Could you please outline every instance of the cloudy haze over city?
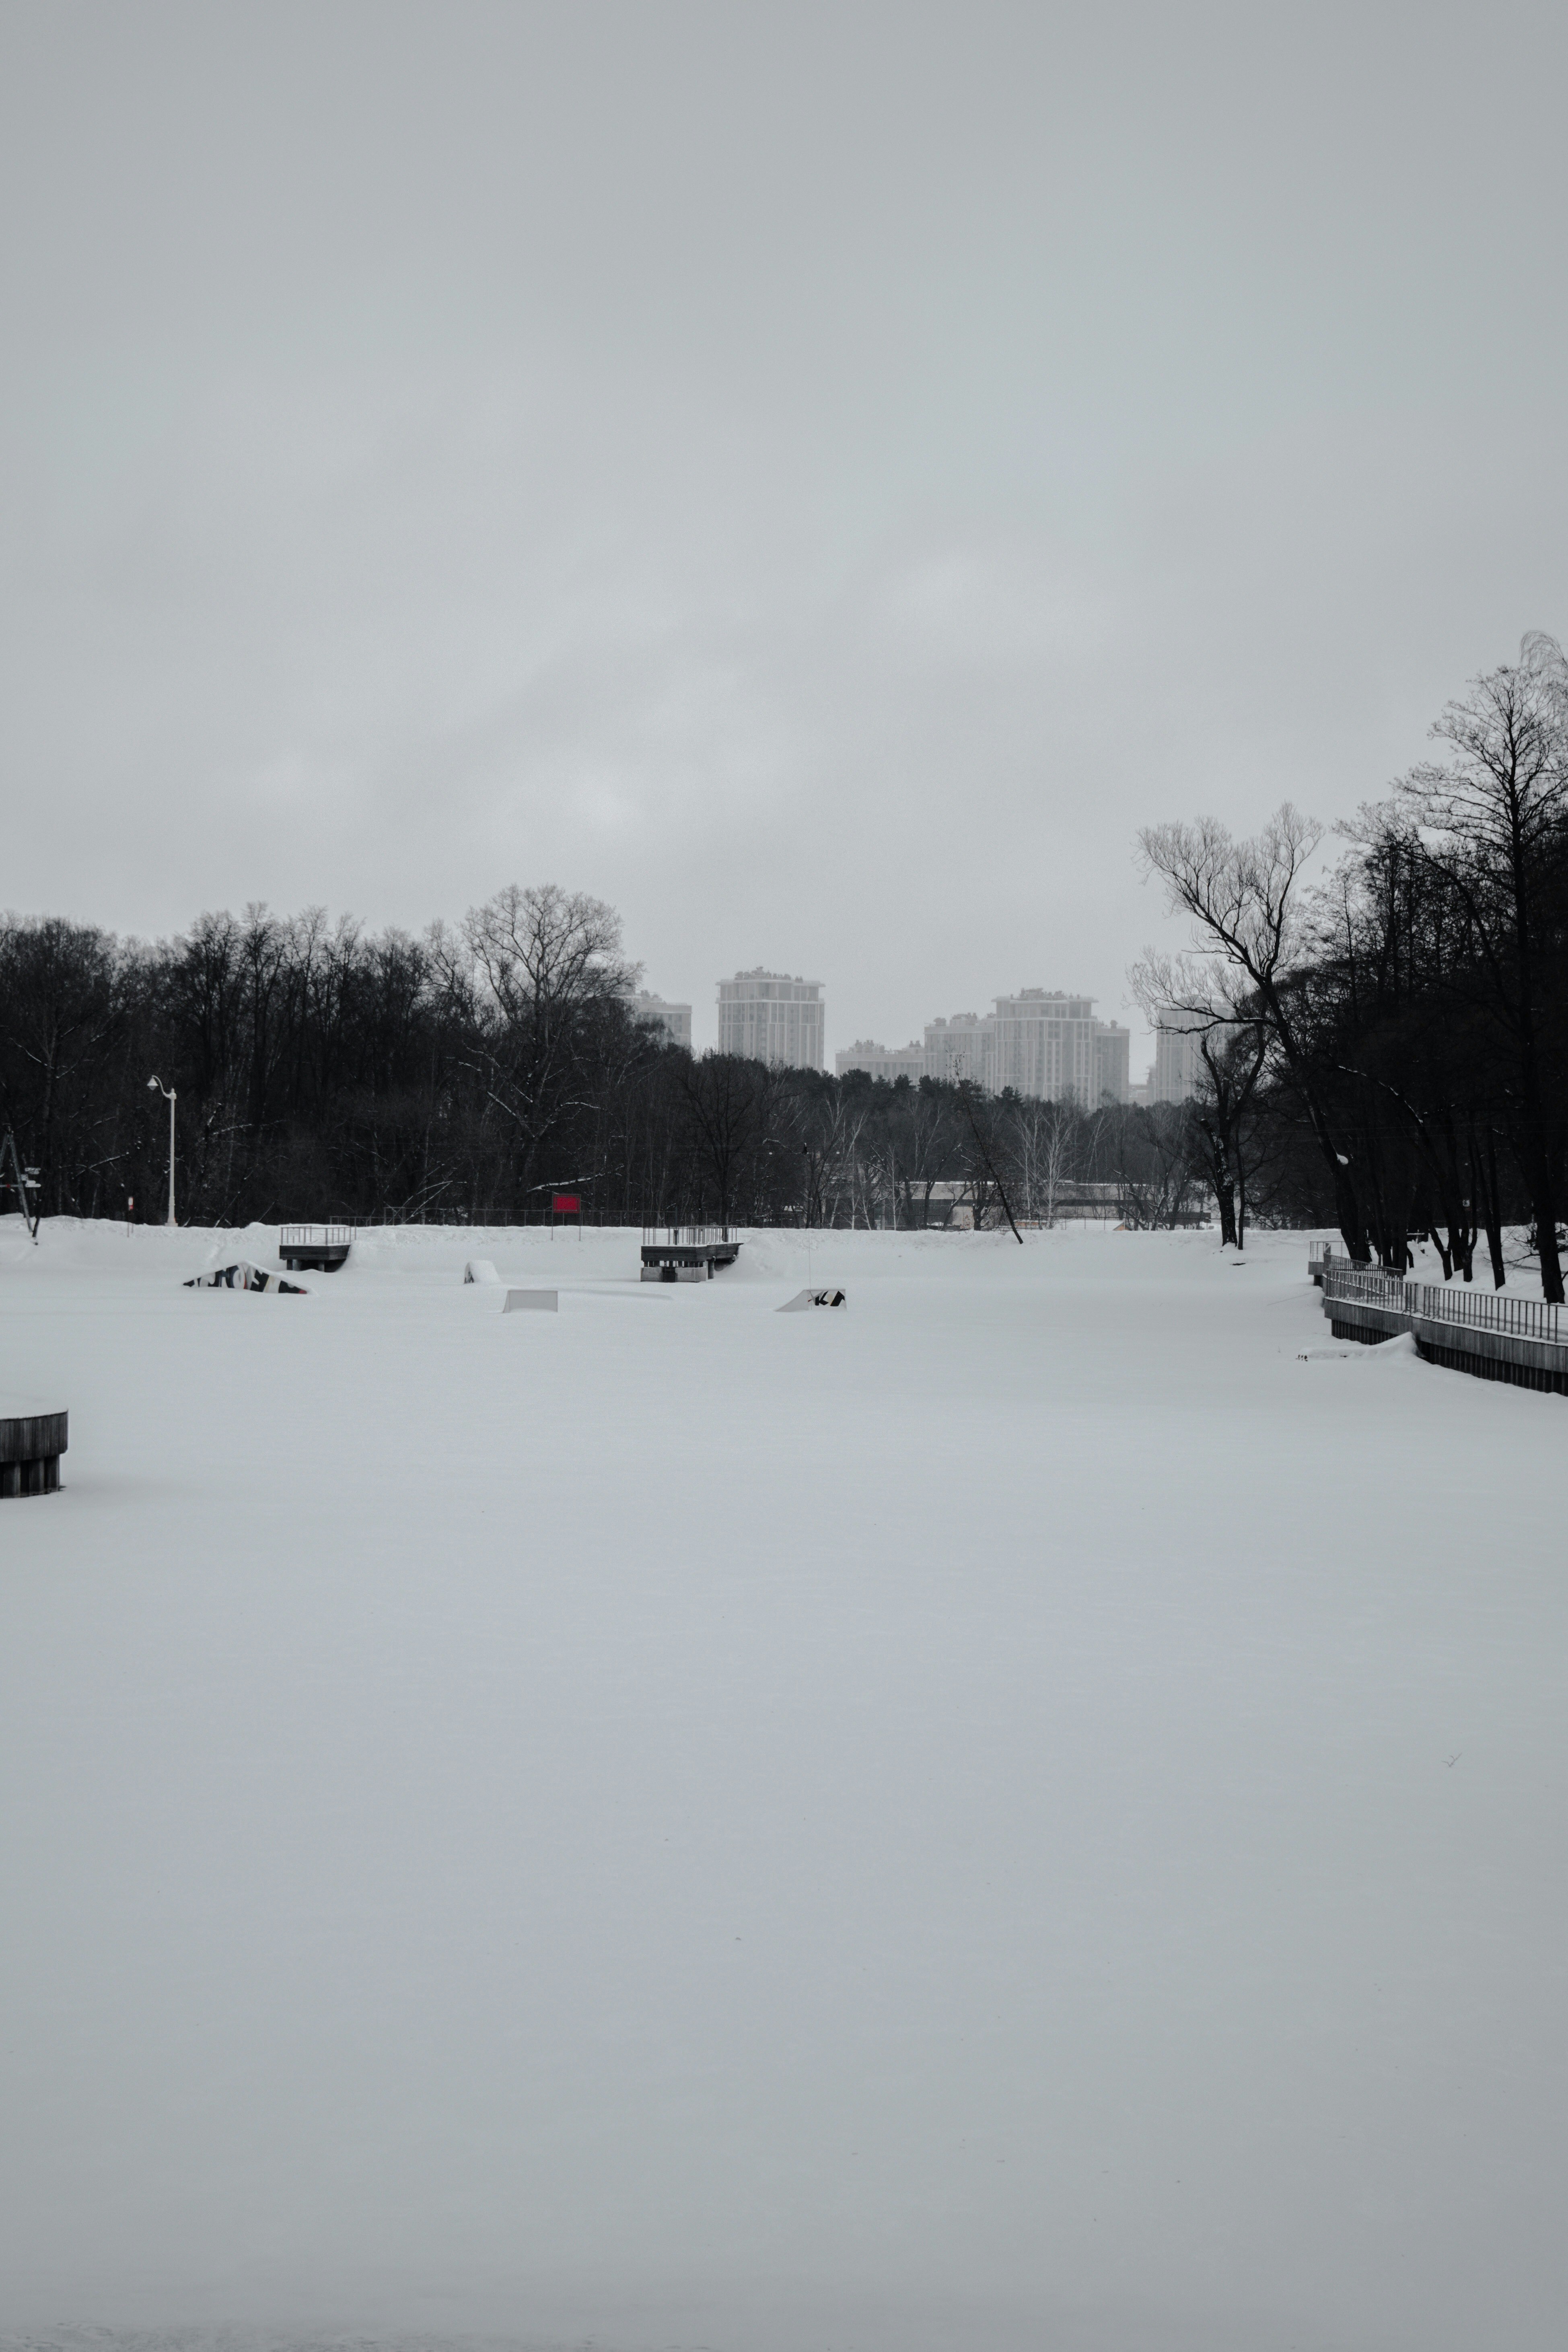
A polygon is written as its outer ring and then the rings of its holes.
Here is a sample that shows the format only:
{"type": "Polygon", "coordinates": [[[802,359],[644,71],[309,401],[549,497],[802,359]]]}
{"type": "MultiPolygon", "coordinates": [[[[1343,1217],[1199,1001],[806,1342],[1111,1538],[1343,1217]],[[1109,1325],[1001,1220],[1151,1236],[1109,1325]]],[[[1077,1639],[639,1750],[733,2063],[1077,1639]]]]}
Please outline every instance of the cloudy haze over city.
{"type": "Polygon", "coordinates": [[[590,891],[616,906],[651,990],[692,1005],[694,1044],[715,1042],[717,978],[760,965],[823,981],[828,1055],[1034,987],[1086,992],[1151,1055],[1124,975],[1144,941],[1175,939],[1133,858],[1138,824],[1203,806],[1246,830],[1287,795],[1331,819],[1383,790],[1458,681],[1563,618],[1564,319],[1556,270],[1563,21],[1554,11],[1157,9],[418,9],[7,10],[0,90],[7,366],[0,392],[1,636],[9,773],[4,902],[153,935],[254,898],[422,929],[520,879],[590,891]]]}

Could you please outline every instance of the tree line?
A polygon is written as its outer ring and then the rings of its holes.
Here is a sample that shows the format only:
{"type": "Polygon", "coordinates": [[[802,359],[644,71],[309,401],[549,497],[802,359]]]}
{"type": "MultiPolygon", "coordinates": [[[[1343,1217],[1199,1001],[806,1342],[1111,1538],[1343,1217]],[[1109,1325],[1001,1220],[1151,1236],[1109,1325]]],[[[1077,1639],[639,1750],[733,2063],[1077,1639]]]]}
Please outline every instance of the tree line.
{"type": "MultiPolygon", "coordinates": [[[[12,1129],[40,1213],[161,1222],[166,1203],[169,1113],[151,1077],[176,1092],[175,1184],[181,1221],[215,1225],[311,1218],[510,1223],[546,1217],[555,1192],[577,1194],[590,1221],[644,1224],[699,1222],[910,1227],[945,1221],[958,1183],[981,1223],[1053,1222],[1072,1184],[1114,1185],[1116,1211],[1136,1223],[1188,1222],[1199,1213],[1204,1174],[1185,1113],[983,1097],[974,1087],[788,1070],[716,1053],[694,1056],[636,1017],[618,917],[595,898],[549,887],[507,888],[453,928],[436,924],[421,937],[266,909],[204,915],[179,938],[149,945],[53,917],[0,919],[0,1129],[12,1129]]],[[[16,1207],[8,1168],[0,1170],[0,1207],[16,1207]]]]}
{"type": "MultiPolygon", "coordinates": [[[[0,918],[0,1142],[11,1131],[41,1213],[162,1220],[166,1195],[167,1109],[150,1076],[176,1090],[175,1181],[181,1219],[207,1225],[302,1218],[521,1223],[547,1216],[552,1193],[575,1193],[598,1223],[918,1226],[943,1220],[959,1182],[981,1223],[1053,1223],[1073,1186],[1100,1184],[1126,1223],[1179,1224],[1214,1206],[1225,1240],[1243,1242],[1248,1223],[1338,1226],[1352,1259],[1405,1270],[1415,1236],[1431,1236],[1446,1272],[1469,1282],[1483,1236],[1494,1284],[1504,1282],[1508,1230],[1526,1227],[1547,1298],[1563,1298],[1568,1101],[1568,662],[1539,635],[1446,710],[1432,731],[1442,751],[1340,829],[1341,858],[1326,882],[1305,879],[1324,832],[1286,805],[1249,841],[1208,820],[1152,826],[1141,836],[1144,859],[1194,928],[1186,954],[1145,956],[1131,976],[1144,1010],[1194,1034],[1200,1080],[1188,1104],[1149,1108],[986,1097],[971,1087],[782,1069],[716,1053],[694,1056],[636,1017],[618,917],[599,900],[549,886],[507,888],[458,923],[413,935],[266,908],[204,915],[177,939],[148,944],[57,918],[0,918]]],[[[0,1210],[16,1205],[9,1159],[0,1160],[0,1210]]]]}
{"type": "Polygon", "coordinates": [[[1324,832],[1287,803],[1254,839],[1237,840],[1214,820],[1161,824],[1141,835],[1146,864],[1193,925],[1192,950],[1174,958],[1148,953],[1131,976],[1141,1003],[1189,1031],[1197,1042],[1203,1077],[1192,1110],[1227,1239],[1240,1238],[1249,1186],[1269,1196],[1289,1167],[1288,1190],[1317,1200],[1354,1261],[1404,1273],[1413,1263],[1412,1236],[1431,1235],[1447,1277],[1470,1281],[1482,1237],[1495,1286],[1506,1279],[1505,1229],[1524,1223],[1546,1299],[1562,1301],[1568,1168],[1568,663],[1553,639],[1532,633],[1514,663],[1479,677],[1433,724],[1439,756],[1420,763],[1336,831],[1343,847],[1330,877],[1309,887],[1302,875],[1324,832]]]}

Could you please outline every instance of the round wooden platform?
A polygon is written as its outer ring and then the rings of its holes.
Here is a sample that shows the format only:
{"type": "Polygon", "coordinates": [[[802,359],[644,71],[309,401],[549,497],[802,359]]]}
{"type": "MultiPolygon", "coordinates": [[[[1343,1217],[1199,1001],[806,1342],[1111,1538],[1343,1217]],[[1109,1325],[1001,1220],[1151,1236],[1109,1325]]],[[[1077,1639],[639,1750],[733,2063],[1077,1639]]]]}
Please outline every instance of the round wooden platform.
{"type": "Polygon", "coordinates": [[[37,1401],[0,1393],[0,1498],[52,1493],[58,1490],[60,1459],[68,1444],[68,1411],[37,1401]]]}

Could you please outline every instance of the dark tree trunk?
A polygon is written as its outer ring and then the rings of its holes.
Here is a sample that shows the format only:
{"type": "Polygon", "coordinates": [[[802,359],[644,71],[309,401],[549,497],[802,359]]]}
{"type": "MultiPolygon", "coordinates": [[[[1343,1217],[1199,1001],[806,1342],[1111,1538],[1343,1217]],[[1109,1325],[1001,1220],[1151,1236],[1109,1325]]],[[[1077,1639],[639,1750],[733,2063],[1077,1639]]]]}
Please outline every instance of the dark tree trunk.
{"type": "Polygon", "coordinates": [[[1497,1168],[1495,1132],[1489,1125],[1484,1153],[1479,1148],[1473,1125],[1470,1137],[1470,1160],[1474,1191],[1480,1203],[1495,1289],[1501,1289],[1505,1285],[1506,1272],[1503,1255],[1500,1190],[1497,1168]]]}

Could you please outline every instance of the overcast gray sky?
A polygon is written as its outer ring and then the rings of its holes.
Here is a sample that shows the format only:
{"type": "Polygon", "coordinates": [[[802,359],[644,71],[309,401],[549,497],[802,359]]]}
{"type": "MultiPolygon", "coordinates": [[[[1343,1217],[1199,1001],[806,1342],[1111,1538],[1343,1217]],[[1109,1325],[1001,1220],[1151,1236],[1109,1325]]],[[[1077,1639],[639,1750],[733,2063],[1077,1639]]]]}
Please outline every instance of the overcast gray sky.
{"type": "Polygon", "coordinates": [[[1139,824],[1207,808],[1248,830],[1286,794],[1327,818],[1347,814],[1416,756],[1441,701],[1534,626],[1567,632],[1564,11],[1470,7],[633,6],[155,5],[4,7],[0,100],[5,369],[0,389],[1,903],[153,934],[253,898],[418,928],[517,881],[554,880],[611,899],[656,990],[692,1001],[708,1043],[717,975],[762,961],[826,982],[829,1045],[885,1037],[1026,984],[1087,989],[1124,1019],[1128,960],[1171,929],[1133,862],[1139,824]]]}

